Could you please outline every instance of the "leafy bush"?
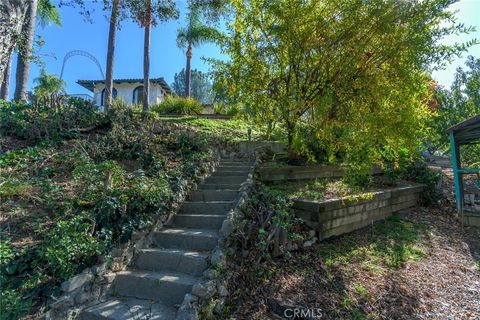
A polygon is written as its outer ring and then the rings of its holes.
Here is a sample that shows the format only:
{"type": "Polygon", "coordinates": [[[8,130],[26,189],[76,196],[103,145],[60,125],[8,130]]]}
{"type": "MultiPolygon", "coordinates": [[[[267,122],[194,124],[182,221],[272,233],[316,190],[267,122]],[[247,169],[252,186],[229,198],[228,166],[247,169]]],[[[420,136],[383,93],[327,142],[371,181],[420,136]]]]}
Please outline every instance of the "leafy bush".
{"type": "Polygon", "coordinates": [[[0,132],[5,135],[13,135],[19,138],[28,140],[35,142],[45,139],[52,139],[73,137],[78,134],[79,129],[95,126],[105,121],[104,117],[98,112],[98,108],[91,103],[81,99],[76,98],[60,99],[51,102],[46,100],[36,104],[13,103],[0,100],[0,132]]]}
{"type": "Polygon", "coordinates": [[[403,171],[401,176],[403,179],[419,183],[425,184],[425,188],[421,195],[421,200],[423,204],[427,206],[436,204],[440,200],[442,196],[441,190],[439,189],[438,184],[441,178],[441,173],[432,171],[428,168],[425,163],[421,162],[414,162],[403,171]]]}
{"type": "Polygon", "coordinates": [[[151,111],[161,114],[180,114],[184,115],[199,114],[202,112],[203,108],[202,104],[198,101],[193,98],[189,98],[168,96],[162,102],[151,107],[151,111]]]}
{"type": "Polygon", "coordinates": [[[236,116],[240,114],[241,112],[241,108],[239,104],[232,104],[228,105],[222,102],[217,102],[219,103],[214,103],[213,108],[213,112],[216,114],[232,116],[236,116]]]}
{"type": "Polygon", "coordinates": [[[286,252],[277,252],[286,250],[285,247],[286,241],[296,241],[301,239],[301,235],[297,232],[302,223],[300,219],[295,216],[291,209],[291,200],[280,191],[262,185],[254,195],[243,205],[242,210],[245,215],[243,225],[237,232],[237,238],[242,249],[251,248],[257,248],[251,251],[252,257],[257,262],[286,252]],[[279,233],[285,235],[285,239],[280,239],[279,233]]]}
{"type": "Polygon", "coordinates": [[[62,220],[58,221],[50,233],[48,239],[39,250],[41,253],[39,256],[40,260],[36,265],[44,266],[48,266],[47,270],[60,279],[64,279],[72,276],[88,264],[91,264],[96,256],[104,251],[105,245],[102,241],[94,236],[95,228],[94,220],[85,214],[76,216],[69,220],[62,220]]]}

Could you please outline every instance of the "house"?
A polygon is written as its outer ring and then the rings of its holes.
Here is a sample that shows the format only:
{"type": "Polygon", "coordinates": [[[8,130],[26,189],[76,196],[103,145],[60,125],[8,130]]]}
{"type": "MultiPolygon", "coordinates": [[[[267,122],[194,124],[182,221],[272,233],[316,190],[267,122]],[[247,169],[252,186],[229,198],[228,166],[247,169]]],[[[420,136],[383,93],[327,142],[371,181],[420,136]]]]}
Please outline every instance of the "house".
{"type": "MultiPolygon", "coordinates": [[[[141,104],[143,97],[143,79],[113,79],[113,90],[112,94],[113,98],[117,98],[121,97],[130,105],[141,104]]],[[[163,78],[154,78],[150,80],[149,104],[155,104],[160,102],[168,95],[172,95],[172,90],[163,78]]],[[[87,89],[93,92],[93,102],[100,107],[103,108],[105,104],[105,80],[78,80],[77,83],[87,89]]]]}

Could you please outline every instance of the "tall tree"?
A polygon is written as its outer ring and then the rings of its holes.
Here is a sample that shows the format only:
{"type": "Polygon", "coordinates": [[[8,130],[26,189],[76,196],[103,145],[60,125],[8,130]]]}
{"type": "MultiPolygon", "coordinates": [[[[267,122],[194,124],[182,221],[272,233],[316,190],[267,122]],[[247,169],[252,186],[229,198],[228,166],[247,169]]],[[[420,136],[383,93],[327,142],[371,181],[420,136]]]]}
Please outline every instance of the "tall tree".
{"type": "Polygon", "coordinates": [[[0,86],[0,99],[7,100],[8,100],[9,96],[9,87],[10,81],[11,69],[12,57],[13,59],[12,53],[10,53],[10,57],[8,61],[7,62],[3,75],[2,82],[0,86]]]}
{"type": "Polygon", "coordinates": [[[105,112],[107,112],[110,107],[112,102],[113,82],[114,59],[115,45],[116,33],[119,14],[119,4],[120,0],[112,0],[112,5],[110,18],[109,29],[108,44],[106,65],[105,94],[105,112]]]}
{"type": "Polygon", "coordinates": [[[19,40],[22,25],[26,12],[28,0],[2,0],[0,3],[0,80],[3,80],[3,76],[5,72],[5,68],[8,66],[8,62],[11,58],[12,53],[19,40]]]}
{"type": "Polygon", "coordinates": [[[177,35],[177,44],[179,48],[186,49],[186,73],[185,96],[190,97],[191,64],[192,52],[193,47],[201,44],[205,42],[214,40],[217,36],[218,32],[215,28],[208,26],[202,22],[202,12],[203,6],[195,2],[191,2],[189,5],[189,11],[187,15],[188,22],[186,27],[179,29],[177,35]]]}
{"type": "Polygon", "coordinates": [[[228,32],[222,40],[223,50],[232,60],[217,63],[232,96],[239,97],[253,119],[261,125],[265,114],[285,129],[289,156],[292,160],[299,153],[314,157],[309,146],[319,147],[328,154],[328,159],[339,160],[366,170],[374,162],[381,162],[387,147],[397,158],[400,150],[407,150],[413,154],[425,139],[426,120],[432,115],[428,103],[430,96],[428,71],[465,50],[470,44],[449,46],[440,41],[447,35],[471,31],[456,22],[455,16],[446,9],[453,1],[435,0],[416,2],[404,0],[395,1],[317,0],[249,0],[243,1],[231,0],[236,20],[227,27],[228,32]],[[302,134],[305,127],[312,130],[313,135],[302,134]]]}
{"type": "Polygon", "coordinates": [[[144,81],[142,103],[142,107],[144,111],[148,111],[149,89],[150,51],[150,31],[152,26],[156,26],[160,22],[178,18],[178,12],[174,3],[173,0],[130,0],[128,3],[133,18],[140,26],[144,28],[144,58],[143,56],[144,81]]]}
{"type": "MultiPolygon", "coordinates": [[[[213,97],[212,84],[207,74],[195,69],[191,70],[191,96],[197,100],[204,104],[212,103],[213,97]]],[[[186,73],[184,68],[179,72],[174,75],[174,80],[172,84],[172,89],[176,95],[181,96],[185,93],[186,77],[186,73]]]]}
{"type": "Polygon", "coordinates": [[[14,95],[14,100],[23,101],[27,101],[27,92],[30,69],[30,63],[33,45],[33,41],[35,32],[35,25],[37,10],[38,0],[29,0],[28,7],[24,23],[22,26],[22,36],[24,37],[23,46],[23,50],[19,50],[19,55],[17,60],[16,73],[16,83],[14,95]]]}
{"type": "Polygon", "coordinates": [[[35,33],[35,25],[37,20],[43,28],[44,27],[51,24],[61,25],[60,15],[56,7],[51,0],[30,0],[25,20],[22,29],[22,35],[23,39],[22,44],[18,49],[19,54],[18,56],[16,70],[16,84],[14,96],[14,100],[26,101],[27,88],[29,79],[30,67],[30,62],[32,58],[33,44],[33,40],[35,33]]]}

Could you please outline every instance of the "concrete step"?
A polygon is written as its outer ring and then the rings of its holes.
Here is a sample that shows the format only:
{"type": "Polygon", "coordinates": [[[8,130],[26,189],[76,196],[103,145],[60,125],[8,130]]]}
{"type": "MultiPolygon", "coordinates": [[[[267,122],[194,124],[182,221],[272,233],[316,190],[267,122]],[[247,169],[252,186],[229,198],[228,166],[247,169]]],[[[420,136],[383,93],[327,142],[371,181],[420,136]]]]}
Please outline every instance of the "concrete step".
{"type": "Polygon", "coordinates": [[[232,201],[210,201],[206,202],[200,201],[185,201],[182,205],[181,210],[180,208],[180,213],[185,214],[210,214],[215,215],[222,214],[226,214],[232,209],[234,202],[232,201]]]}
{"type": "Polygon", "coordinates": [[[80,315],[80,320],[151,320],[156,320],[175,319],[176,313],[176,309],[171,306],[167,306],[159,302],[133,298],[111,298],[111,299],[88,308],[82,311],[80,315]]]}
{"type": "Polygon", "coordinates": [[[219,164],[219,166],[230,166],[251,167],[253,166],[253,163],[248,161],[221,161],[219,164]]]}
{"type": "Polygon", "coordinates": [[[136,268],[145,270],[156,271],[174,271],[194,276],[201,276],[207,267],[208,252],[189,251],[170,249],[147,248],[149,249],[140,249],[136,256],[134,264],[136,268]]]}
{"type": "Polygon", "coordinates": [[[202,185],[201,183],[198,187],[199,190],[232,190],[236,191],[240,189],[241,184],[239,183],[224,183],[220,184],[216,183],[203,183],[202,185]]]}
{"type": "Polygon", "coordinates": [[[210,251],[216,247],[218,240],[218,232],[214,230],[179,228],[169,228],[157,231],[152,234],[153,245],[160,248],[177,249],[187,250],[210,251]]]}
{"type": "Polygon", "coordinates": [[[229,190],[220,191],[214,190],[195,190],[197,191],[193,191],[189,198],[191,202],[192,201],[233,201],[238,196],[238,192],[237,191],[229,190]]]}
{"type": "Polygon", "coordinates": [[[128,270],[118,272],[112,285],[112,291],[114,296],[134,297],[141,299],[149,299],[157,301],[162,301],[165,305],[170,306],[181,303],[185,294],[191,291],[192,286],[200,281],[200,279],[185,274],[165,271],[166,272],[157,272],[141,270],[128,270]]]}
{"type": "Polygon", "coordinates": [[[220,165],[216,167],[214,172],[228,171],[232,171],[245,172],[250,172],[252,168],[251,166],[240,166],[224,165],[220,165]]]}
{"type": "Polygon", "coordinates": [[[179,214],[174,217],[174,225],[177,227],[186,228],[190,228],[203,229],[201,228],[218,230],[221,228],[222,224],[226,217],[225,215],[218,215],[196,214],[179,214]]]}
{"type": "Polygon", "coordinates": [[[244,176],[210,176],[204,180],[204,183],[227,184],[233,184],[238,183],[240,184],[247,180],[247,176],[243,175],[244,176]]]}
{"type": "Polygon", "coordinates": [[[229,171],[224,170],[220,171],[216,171],[211,174],[210,177],[244,177],[245,180],[246,178],[247,180],[249,171],[229,171]]]}

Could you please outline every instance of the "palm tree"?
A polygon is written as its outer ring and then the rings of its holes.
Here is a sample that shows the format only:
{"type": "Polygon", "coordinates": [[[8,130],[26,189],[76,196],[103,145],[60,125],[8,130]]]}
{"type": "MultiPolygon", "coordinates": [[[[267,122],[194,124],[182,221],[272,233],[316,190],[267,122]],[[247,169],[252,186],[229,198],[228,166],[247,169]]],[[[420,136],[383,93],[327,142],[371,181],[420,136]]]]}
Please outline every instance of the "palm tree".
{"type": "Polygon", "coordinates": [[[16,85],[14,95],[14,100],[27,101],[27,91],[30,69],[30,63],[33,45],[33,40],[35,32],[35,27],[37,16],[42,26],[52,23],[59,25],[61,25],[60,16],[54,4],[49,0],[29,0],[28,7],[24,23],[22,26],[22,34],[25,38],[24,39],[23,45],[18,48],[21,53],[18,57],[16,69],[16,85]]]}
{"type": "Polygon", "coordinates": [[[108,40],[107,59],[106,63],[105,96],[105,112],[107,112],[112,103],[113,81],[114,57],[115,45],[116,33],[119,10],[119,0],[112,0],[112,5],[110,18],[109,33],[108,40]]]}
{"type": "Polygon", "coordinates": [[[53,74],[49,74],[43,69],[41,69],[39,77],[35,78],[34,82],[38,85],[34,87],[34,92],[35,96],[42,97],[50,96],[50,95],[64,91],[65,85],[65,81],[59,78],[53,74]]]}
{"type": "Polygon", "coordinates": [[[201,7],[190,3],[188,17],[188,21],[187,27],[178,29],[177,38],[177,44],[179,48],[186,48],[186,73],[185,96],[190,97],[191,62],[192,54],[192,48],[208,41],[212,41],[218,33],[216,29],[203,24],[201,17],[201,7]]]}
{"type": "Polygon", "coordinates": [[[12,54],[10,51],[9,56],[9,58],[7,62],[3,73],[2,82],[0,88],[0,99],[7,100],[8,100],[9,96],[9,92],[10,78],[11,70],[12,58],[12,54]]]}
{"type": "Polygon", "coordinates": [[[128,4],[134,18],[144,29],[144,57],[143,62],[144,68],[144,81],[142,101],[142,109],[146,112],[148,109],[149,87],[150,52],[150,32],[151,26],[156,26],[160,22],[178,18],[178,12],[174,3],[173,0],[130,0],[128,4]]]}
{"type": "Polygon", "coordinates": [[[24,23],[22,26],[22,36],[24,36],[24,41],[22,46],[18,50],[20,54],[18,56],[16,70],[16,85],[14,95],[14,100],[23,101],[27,101],[27,90],[30,67],[30,61],[33,45],[33,41],[35,30],[35,25],[38,0],[29,0],[28,7],[24,23]]]}

